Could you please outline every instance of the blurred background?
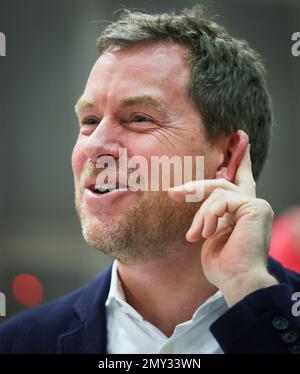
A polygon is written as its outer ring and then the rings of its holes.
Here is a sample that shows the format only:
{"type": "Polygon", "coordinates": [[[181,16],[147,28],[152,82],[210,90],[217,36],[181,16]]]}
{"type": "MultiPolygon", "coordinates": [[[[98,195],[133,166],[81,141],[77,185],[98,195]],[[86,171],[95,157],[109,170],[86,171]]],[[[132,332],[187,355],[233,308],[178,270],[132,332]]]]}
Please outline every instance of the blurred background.
{"type": "MultiPolygon", "coordinates": [[[[0,0],[0,32],[5,33],[7,41],[7,57],[0,57],[0,181],[0,292],[7,294],[7,317],[23,309],[27,297],[16,283],[14,290],[20,301],[13,295],[12,282],[20,274],[31,274],[38,279],[43,287],[43,302],[59,297],[85,284],[112,260],[85,245],[81,235],[81,229],[73,207],[73,181],[70,163],[71,151],[77,136],[77,122],[73,108],[76,101],[82,92],[89,72],[97,57],[96,40],[103,27],[109,22],[117,18],[117,10],[126,7],[154,12],[188,7],[200,2],[184,0],[161,1],[97,0],[25,0],[0,0]]],[[[233,35],[247,40],[264,58],[268,71],[268,85],[273,99],[276,123],[274,127],[270,153],[266,166],[258,184],[258,195],[270,202],[277,216],[300,203],[299,149],[300,145],[300,57],[293,57],[291,53],[291,35],[300,29],[300,2],[296,0],[217,0],[203,2],[209,15],[216,15],[216,20],[225,26],[233,35]]],[[[41,301],[41,288],[30,278],[28,282],[38,292],[37,303],[41,301]]],[[[6,319],[1,316],[0,323],[6,319]]]]}

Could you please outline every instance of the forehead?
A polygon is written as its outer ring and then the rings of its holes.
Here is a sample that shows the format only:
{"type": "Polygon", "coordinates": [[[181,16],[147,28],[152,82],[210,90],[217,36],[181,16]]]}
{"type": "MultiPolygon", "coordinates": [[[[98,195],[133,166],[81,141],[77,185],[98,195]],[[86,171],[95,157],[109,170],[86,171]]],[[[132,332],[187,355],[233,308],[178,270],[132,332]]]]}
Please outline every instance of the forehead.
{"type": "Polygon", "coordinates": [[[96,62],[90,74],[85,91],[85,96],[91,98],[100,95],[116,99],[129,94],[132,96],[149,95],[153,95],[161,98],[167,101],[186,96],[187,89],[190,73],[190,68],[185,56],[188,52],[186,48],[179,45],[169,43],[131,47],[127,49],[119,49],[105,51],[96,62]]]}

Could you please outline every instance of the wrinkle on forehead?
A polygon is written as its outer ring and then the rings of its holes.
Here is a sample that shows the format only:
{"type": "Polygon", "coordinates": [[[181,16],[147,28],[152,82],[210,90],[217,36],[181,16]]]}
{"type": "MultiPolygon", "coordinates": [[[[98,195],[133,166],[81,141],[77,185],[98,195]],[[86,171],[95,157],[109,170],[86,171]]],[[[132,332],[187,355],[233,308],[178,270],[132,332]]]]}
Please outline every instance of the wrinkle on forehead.
{"type": "Polygon", "coordinates": [[[164,103],[164,107],[171,111],[175,110],[182,112],[189,101],[188,91],[190,76],[190,65],[186,57],[189,48],[182,45],[164,42],[148,45],[139,45],[114,51],[107,50],[99,57],[92,70],[87,83],[84,97],[92,98],[96,104],[101,100],[101,108],[106,107],[108,97],[111,103],[118,104],[124,97],[135,96],[152,96],[164,103]]]}

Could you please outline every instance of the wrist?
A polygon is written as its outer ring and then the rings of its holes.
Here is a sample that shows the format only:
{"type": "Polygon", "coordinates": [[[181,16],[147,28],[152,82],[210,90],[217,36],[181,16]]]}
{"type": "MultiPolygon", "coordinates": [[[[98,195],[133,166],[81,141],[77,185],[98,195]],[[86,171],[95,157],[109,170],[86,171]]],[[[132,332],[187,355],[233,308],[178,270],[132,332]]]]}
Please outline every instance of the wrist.
{"type": "Polygon", "coordinates": [[[235,277],[235,278],[227,282],[224,282],[224,285],[220,289],[222,292],[228,306],[231,307],[240,301],[245,297],[251,293],[260,289],[266,288],[275,285],[279,283],[274,277],[265,270],[261,272],[254,272],[235,277]]]}

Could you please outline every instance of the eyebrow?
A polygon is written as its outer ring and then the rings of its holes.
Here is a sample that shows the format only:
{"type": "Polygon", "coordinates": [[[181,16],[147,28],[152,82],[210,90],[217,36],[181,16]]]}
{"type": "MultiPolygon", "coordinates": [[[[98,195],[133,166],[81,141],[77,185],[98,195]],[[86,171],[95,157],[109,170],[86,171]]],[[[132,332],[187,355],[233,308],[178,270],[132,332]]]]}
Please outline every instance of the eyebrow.
{"type": "MultiPolygon", "coordinates": [[[[162,103],[158,100],[149,95],[144,95],[140,96],[133,96],[127,97],[122,99],[120,103],[121,107],[128,107],[137,105],[141,105],[150,109],[153,109],[163,116],[166,117],[168,116],[166,111],[162,103]]],[[[74,109],[75,109],[76,114],[79,115],[82,111],[92,109],[94,108],[94,103],[93,101],[80,98],[77,102],[74,109]]]]}
{"type": "Polygon", "coordinates": [[[121,100],[121,106],[130,107],[130,106],[141,105],[150,109],[153,109],[158,112],[162,115],[166,117],[167,117],[167,113],[162,103],[158,100],[149,95],[144,95],[140,96],[135,96],[127,97],[121,100]]]}
{"type": "Polygon", "coordinates": [[[74,109],[75,109],[76,114],[78,115],[83,111],[89,109],[93,109],[94,107],[94,103],[92,101],[83,99],[80,98],[77,102],[74,109]]]}

